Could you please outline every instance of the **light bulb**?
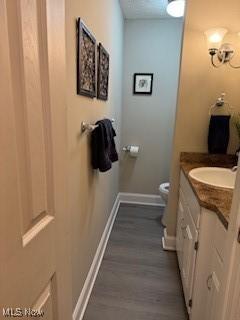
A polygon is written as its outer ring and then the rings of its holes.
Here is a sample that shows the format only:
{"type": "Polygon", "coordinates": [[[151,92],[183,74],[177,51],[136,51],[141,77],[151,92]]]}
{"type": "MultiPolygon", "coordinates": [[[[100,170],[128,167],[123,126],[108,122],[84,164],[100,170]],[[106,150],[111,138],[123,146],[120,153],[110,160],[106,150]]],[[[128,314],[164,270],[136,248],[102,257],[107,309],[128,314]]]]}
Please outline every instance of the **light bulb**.
{"type": "Polygon", "coordinates": [[[185,8],[185,0],[173,0],[171,1],[170,1],[167,7],[167,13],[172,16],[178,18],[184,16],[185,8]]]}
{"type": "Polygon", "coordinates": [[[213,28],[208,30],[205,32],[206,38],[207,36],[207,41],[208,49],[216,49],[218,50],[220,48],[222,41],[224,37],[228,31],[227,29],[223,28],[213,28]]]}

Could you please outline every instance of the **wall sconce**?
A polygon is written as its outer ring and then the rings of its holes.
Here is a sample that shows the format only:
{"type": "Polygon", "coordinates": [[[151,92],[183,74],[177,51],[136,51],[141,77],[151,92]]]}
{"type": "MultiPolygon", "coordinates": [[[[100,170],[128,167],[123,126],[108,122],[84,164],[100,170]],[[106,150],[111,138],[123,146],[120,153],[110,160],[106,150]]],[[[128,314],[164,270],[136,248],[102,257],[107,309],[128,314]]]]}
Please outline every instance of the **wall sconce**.
{"type": "Polygon", "coordinates": [[[232,65],[231,61],[233,57],[235,52],[233,47],[231,44],[227,43],[222,43],[224,36],[227,34],[228,30],[224,28],[214,28],[206,31],[205,34],[207,38],[208,47],[209,53],[211,57],[211,62],[213,66],[217,68],[221,66],[226,63],[227,63],[233,68],[240,68],[240,66],[236,66],[232,65]],[[214,56],[217,56],[219,62],[218,64],[214,62],[214,56]]]}

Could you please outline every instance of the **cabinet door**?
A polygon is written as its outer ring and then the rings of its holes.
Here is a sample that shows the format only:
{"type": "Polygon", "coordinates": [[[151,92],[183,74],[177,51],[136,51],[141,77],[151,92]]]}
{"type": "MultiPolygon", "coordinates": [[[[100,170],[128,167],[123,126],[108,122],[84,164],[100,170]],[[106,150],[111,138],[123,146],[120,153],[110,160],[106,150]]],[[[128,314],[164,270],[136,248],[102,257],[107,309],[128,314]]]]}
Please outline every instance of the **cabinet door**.
{"type": "Polygon", "coordinates": [[[220,289],[220,282],[217,274],[214,270],[207,280],[209,288],[208,303],[207,302],[206,314],[205,319],[210,320],[214,320],[215,318],[216,313],[217,309],[217,302],[220,289]]]}
{"type": "Polygon", "coordinates": [[[207,277],[206,282],[206,286],[208,290],[207,297],[207,303],[205,311],[205,315],[204,320],[218,320],[218,313],[219,305],[218,303],[220,295],[221,280],[222,263],[218,255],[218,254],[215,249],[213,255],[212,270],[209,276],[207,277]]]}
{"type": "Polygon", "coordinates": [[[193,221],[190,213],[188,208],[184,208],[184,219],[185,225],[183,229],[183,247],[182,264],[182,268],[181,273],[186,304],[190,314],[190,307],[189,303],[192,298],[193,284],[195,267],[196,259],[196,250],[195,246],[198,238],[198,232],[193,221]]]}
{"type": "Polygon", "coordinates": [[[183,229],[185,224],[184,217],[183,200],[181,196],[180,196],[179,200],[178,211],[177,227],[176,242],[176,247],[178,259],[180,271],[181,269],[182,271],[183,250],[183,229]]]}

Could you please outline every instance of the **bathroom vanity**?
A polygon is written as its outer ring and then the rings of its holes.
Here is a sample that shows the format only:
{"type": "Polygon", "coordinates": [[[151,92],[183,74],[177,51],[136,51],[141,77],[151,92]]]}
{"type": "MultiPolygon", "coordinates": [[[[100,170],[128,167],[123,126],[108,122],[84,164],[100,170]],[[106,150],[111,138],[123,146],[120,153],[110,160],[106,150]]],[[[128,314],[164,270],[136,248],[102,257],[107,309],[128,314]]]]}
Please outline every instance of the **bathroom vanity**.
{"type": "Polygon", "coordinates": [[[230,168],[236,164],[236,158],[233,156],[212,156],[201,154],[195,154],[183,153],[181,156],[181,168],[177,228],[176,246],[183,287],[185,300],[189,315],[191,320],[207,320],[218,319],[217,315],[220,310],[218,302],[221,285],[225,253],[225,242],[233,193],[231,189],[209,186],[190,177],[189,172],[195,168],[216,166],[230,168]]]}

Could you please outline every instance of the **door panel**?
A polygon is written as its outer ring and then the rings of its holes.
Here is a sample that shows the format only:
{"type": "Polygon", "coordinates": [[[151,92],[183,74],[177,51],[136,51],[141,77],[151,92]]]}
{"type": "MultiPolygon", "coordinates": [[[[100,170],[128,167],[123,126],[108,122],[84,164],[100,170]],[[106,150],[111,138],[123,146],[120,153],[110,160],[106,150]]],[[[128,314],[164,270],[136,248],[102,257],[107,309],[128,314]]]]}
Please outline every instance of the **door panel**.
{"type": "Polygon", "coordinates": [[[217,297],[219,293],[220,288],[220,284],[216,274],[213,272],[211,276],[211,287],[210,291],[208,295],[208,302],[206,307],[205,318],[203,319],[210,320],[214,320],[215,318],[216,311],[217,305],[217,297]]]}
{"type": "MultiPolygon", "coordinates": [[[[53,216],[53,174],[51,165],[52,159],[51,127],[50,114],[51,110],[49,101],[47,52],[46,23],[46,5],[45,1],[33,1],[23,0],[20,4],[15,13],[18,23],[13,26],[13,30],[15,34],[19,33],[18,41],[11,42],[12,50],[19,53],[19,57],[14,57],[15,62],[18,59],[19,68],[14,68],[14,78],[18,72],[17,78],[21,80],[17,83],[13,83],[14,87],[13,90],[20,93],[15,104],[15,114],[17,126],[17,145],[18,159],[21,164],[20,178],[21,201],[24,208],[22,215],[22,224],[24,232],[28,231],[36,225],[42,219],[50,222],[52,219],[46,219],[46,215],[53,216]]],[[[8,10],[12,14],[12,7],[8,10]]],[[[33,232],[36,233],[37,227],[33,232]]],[[[14,19],[13,15],[10,19],[14,19]]]]}
{"type": "Polygon", "coordinates": [[[31,1],[23,0],[20,3],[19,22],[20,26],[20,45],[22,72],[21,71],[22,79],[21,83],[23,91],[23,103],[21,112],[25,115],[25,121],[23,129],[25,133],[26,153],[23,157],[29,159],[29,166],[26,173],[27,180],[30,182],[31,204],[32,205],[30,219],[27,223],[29,224],[40,215],[48,212],[48,198],[52,193],[52,188],[47,191],[47,185],[51,184],[46,180],[51,180],[52,174],[47,175],[46,161],[51,155],[45,152],[51,148],[51,141],[49,141],[50,135],[45,134],[52,129],[48,127],[49,121],[49,100],[48,93],[43,83],[47,80],[48,74],[47,62],[43,60],[47,53],[40,52],[40,48],[47,51],[46,40],[42,36],[43,31],[41,25],[46,22],[46,5],[43,1],[35,0],[31,1]]]}
{"type": "Polygon", "coordinates": [[[51,283],[47,285],[47,286],[43,291],[35,304],[34,303],[33,309],[36,314],[40,314],[40,316],[42,311],[44,313],[44,317],[46,320],[50,320],[54,319],[53,310],[53,305],[52,288],[52,284],[51,283]]]}
{"type": "Polygon", "coordinates": [[[0,97],[1,101],[0,136],[1,155],[0,160],[0,216],[1,220],[0,229],[0,308],[43,308],[45,312],[44,319],[71,319],[71,299],[69,250],[67,238],[69,227],[66,203],[66,149],[66,119],[64,99],[64,72],[65,68],[64,33],[64,0],[0,0],[0,97]]]}

